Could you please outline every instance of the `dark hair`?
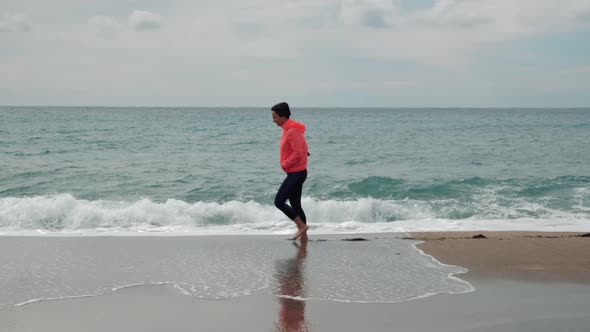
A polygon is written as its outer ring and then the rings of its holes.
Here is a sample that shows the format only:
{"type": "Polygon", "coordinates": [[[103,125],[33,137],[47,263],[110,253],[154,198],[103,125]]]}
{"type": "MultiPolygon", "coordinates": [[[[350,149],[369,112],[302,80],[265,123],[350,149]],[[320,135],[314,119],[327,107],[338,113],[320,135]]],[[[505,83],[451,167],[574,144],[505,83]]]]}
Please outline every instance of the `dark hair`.
{"type": "Polygon", "coordinates": [[[273,106],[271,109],[273,111],[279,116],[289,118],[291,114],[291,112],[288,103],[284,102],[280,102],[273,106]]]}

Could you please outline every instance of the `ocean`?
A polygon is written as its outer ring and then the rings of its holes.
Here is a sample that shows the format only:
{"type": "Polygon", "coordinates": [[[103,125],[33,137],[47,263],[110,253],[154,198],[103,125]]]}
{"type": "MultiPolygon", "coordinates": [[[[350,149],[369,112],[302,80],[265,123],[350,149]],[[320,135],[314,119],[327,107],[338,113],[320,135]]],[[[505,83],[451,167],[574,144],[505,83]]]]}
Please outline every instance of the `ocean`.
{"type": "Polygon", "coordinates": [[[274,207],[274,195],[285,176],[279,166],[278,145],[282,130],[273,123],[269,108],[198,108],[0,107],[0,119],[0,266],[0,310],[46,301],[99,296],[134,287],[169,287],[179,294],[202,300],[220,300],[254,295],[306,300],[366,303],[395,303],[442,294],[459,294],[474,291],[474,286],[456,277],[468,270],[443,264],[416,248],[417,241],[402,240],[399,233],[418,231],[491,230],[590,231],[590,109],[392,109],[294,108],[292,118],[305,124],[310,154],[303,203],[310,229],[309,249],[295,247],[283,239],[295,233],[295,224],[274,207]],[[301,293],[284,293],[294,281],[301,293]],[[369,241],[340,241],[360,236],[369,241]]]}
{"type": "MultiPolygon", "coordinates": [[[[0,107],[0,235],[171,235],[242,234],[249,235],[292,234],[296,227],[273,204],[275,194],[284,177],[278,161],[278,144],[282,130],[273,123],[269,108],[51,107],[0,107]]],[[[404,109],[294,108],[292,118],[305,124],[310,156],[303,200],[312,239],[315,234],[329,234],[461,230],[590,231],[590,109],[404,109]]]]}

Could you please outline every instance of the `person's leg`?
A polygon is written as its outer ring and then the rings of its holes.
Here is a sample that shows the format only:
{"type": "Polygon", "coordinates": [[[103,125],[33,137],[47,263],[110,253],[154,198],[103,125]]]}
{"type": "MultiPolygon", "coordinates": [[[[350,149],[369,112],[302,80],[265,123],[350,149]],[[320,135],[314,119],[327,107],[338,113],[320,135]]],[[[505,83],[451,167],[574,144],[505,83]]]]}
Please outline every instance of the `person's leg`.
{"type": "Polygon", "coordinates": [[[301,204],[302,190],[303,184],[307,177],[307,171],[303,171],[300,177],[299,177],[296,185],[290,194],[288,198],[291,206],[296,214],[301,220],[306,225],[306,217],[303,209],[301,204]]]}
{"type": "MultiPolygon", "coordinates": [[[[289,199],[292,205],[294,200],[300,206],[298,207],[302,211],[300,204],[301,189],[302,185],[305,180],[307,175],[307,171],[301,171],[303,172],[288,173],[286,178],[279,189],[275,198],[275,206],[279,209],[292,220],[294,221],[298,228],[298,231],[292,239],[295,240],[301,237],[306,236],[302,240],[307,240],[307,236],[306,232],[308,228],[294,208],[286,204],[286,200],[289,199]],[[293,195],[298,193],[299,198],[298,199],[293,195]],[[293,200],[291,200],[292,196],[293,200]]],[[[304,213],[302,218],[305,218],[304,213]]]]}
{"type": "Polygon", "coordinates": [[[291,206],[295,212],[297,216],[299,216],[304,224],[306,224],[306,217],[303,209],[301,204],[302,190],[303,184],[307,177],[307,172],[303,170],[303,174],[299,177],[296,185],[293,190],[290,194],[288,198],[291,206]]]}
{"type": "Polygon", "coordinates": [[[289,197],[291,193],[297,185],[297,173],[289,173],[281,185],[276,195],[274,205],[280,210],[288,217],[293,220],[298,216],[294,209],[290,206],[285,203],[289,197]]]}
{"type": "Polygon", "coordinates": [[[307,233],[308,227],[306,224],[306,217],[301,204],[302,188],[305,181],[307,177],[307,171],[303,170],[297,180],[297,184],[289,196],[289,201],[293,209],[297,216],[294,220],[298,228],[298,231],[295,235],[293,239],[301,238],[302,241],[307,241],[307,233]]]}

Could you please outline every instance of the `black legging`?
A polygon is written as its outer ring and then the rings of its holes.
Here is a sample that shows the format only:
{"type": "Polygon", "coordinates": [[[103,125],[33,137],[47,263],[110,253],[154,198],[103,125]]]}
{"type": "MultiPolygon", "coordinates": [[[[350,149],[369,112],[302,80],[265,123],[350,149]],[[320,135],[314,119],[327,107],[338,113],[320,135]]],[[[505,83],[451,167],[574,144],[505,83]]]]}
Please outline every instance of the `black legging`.
{"type": "Polygon", "coordinates": [[[275,206],[279,209],[293,221],[298,215],[305,225],[306,223],[306,217],[301,205],[302,187],[307,177],[307,170],[303,170],[303,171],[288,173],[286,178],[280,187],[275,198],[275,206]],[[286,204],[287,198],[292,206],[286,204]]]}

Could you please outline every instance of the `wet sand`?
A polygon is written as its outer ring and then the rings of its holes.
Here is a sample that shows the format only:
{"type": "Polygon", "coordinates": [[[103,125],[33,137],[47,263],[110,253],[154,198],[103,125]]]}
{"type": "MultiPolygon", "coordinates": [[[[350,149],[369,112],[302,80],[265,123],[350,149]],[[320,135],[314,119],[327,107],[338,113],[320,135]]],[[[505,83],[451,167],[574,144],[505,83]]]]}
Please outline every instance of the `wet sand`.
{"type": "MultiPolygon", "coordinates": [[[[94,331],[378,331],[469,331],[473,332],[524,331],[546,332],[563,331],[587,331],[590,324],[590,284],[588,280],[588,238],[578,237],[570,233],[486,233],[487,239],[471,239],[476,233],[429,233],[411,234],[413,238],[426,241],[417,245],[421,250],[447,264],[458,264],[471,270],[466,274],[460,274],[455,277],[469,280],[475,288],[473,292],[461,294],[441,294],[425,298],[396,303],[351,303],[316,300],[301,301],[297,296],[315,277],[295,266],[307,253],[301,249],[293,250],[292,267],[283,270],[284,283],[281,292],[295,297],[289,298],[262,293],[221,300],[206,300],[184,295],[171,285],[146,285],[125,288],[98,296],[31,303],[23,306],[11,306],[0,310],[0,332],[41,331],[45,332],[94,331]],[[297,283],[303,273],[306,283],[297,283]]],[[[289,242],[260,238],[272,248],[284,245],[294,249],[289,242]]],[[[121,246],[132,240],[108,241],[111,245],[118,243],[116,249],[129,249],[121,246]]],[[[231,244],[228,238],[221,237],[217,239],[210,239],[211,243],[231,244]]],[[[311,256],[320,246],[312,246],[306,249],[311,256]]],[[[156,241],[160,247],[168,241],[142,239],[140,241],[156,241]]],[[[342,242],[342,246],[351,246],[356,244],[342,242]]],[[[98,244],[107,240],[94,239],[98,244]]]]}
{"type": "Polygon", "coordinates": [[[586,331],[590,323],[590,287],[577,284],[555,284],[549,287],[545,284],[507,281],[487,281],[479,284],[476,292],[459,295],[438,295],[425,299],[393,304],[367,304],[306,301],[298,315],[302,319],[286,328],[281,316],[281,304],[277,298],[270,296],[249,296],[235,299],[215,301],[200,300],[179,294],[167,286],[155,286],[131,288],[103,296],[32,304],[23,307],[0,310],[1,331],[11,332],[38,331],[54,332],[83,331],[87,332],[118,331],[342,331],[477,331],[485,332],[516,331],[554,332],[559,331],[586,331]]]}

